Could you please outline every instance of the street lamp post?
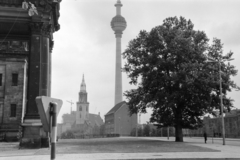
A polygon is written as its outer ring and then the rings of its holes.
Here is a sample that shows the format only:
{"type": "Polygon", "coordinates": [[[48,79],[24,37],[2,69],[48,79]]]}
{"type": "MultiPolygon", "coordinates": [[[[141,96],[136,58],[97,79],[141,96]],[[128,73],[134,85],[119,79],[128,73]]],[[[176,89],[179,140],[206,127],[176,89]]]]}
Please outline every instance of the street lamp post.
{"type": "Polygon", "coordinates": [[[223,141],[223,145],[225,145],[225,126],[224,122],[223,109],[223,105],[222,90],[222,84],[221,69],[221,61],[217,62],[219,63],[219,77],[220,81],[219,79],[220,83],[219,81],[220,85],[220,99],[221,111],[222,115],[221,113],[222,125],[222,133],[223,141]]]}
{"type": "Polygon", "coordinates": [[[222,61],[221,59],[217,61],[210,58],[209,57],[207,62],[213,62],[218,63],[219,69],[219,75],[220,91],[220,103],[221,111],[222,115],[221,113],[222,127],[222,133],[223,141],[223,145],[225,145],[225,126],[224,122],[223,109],[223,105],[222,90],[222,84],[221,69],[221,63],[225,61],[230,61],[234,59],[224,60],[222,61]]]}

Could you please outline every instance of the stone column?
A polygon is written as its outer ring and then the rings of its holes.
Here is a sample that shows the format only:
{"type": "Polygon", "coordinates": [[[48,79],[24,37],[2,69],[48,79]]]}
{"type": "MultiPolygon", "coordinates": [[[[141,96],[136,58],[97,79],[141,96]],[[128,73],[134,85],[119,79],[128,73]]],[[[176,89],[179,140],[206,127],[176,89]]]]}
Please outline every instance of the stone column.
{"type": "Polygon", "coordinates": [[[31,27],[32,33],[30,40],[30,47],[31,45],[29,56],[28,81],[27,100],[27,105],[25,117],[24,119],[40,119],[38,112],[38,110],[35,101],[35,99],[38,95],[39,97],[40,89],[40,70],[41,50],[41,39],[42,37],[40,33],[40,28],[42,27],[42,23],[31,23],[31,27]],[[38,31],[37,33],[37,28],[39,28],[38,31]],[[35,32],[32,31],[34,30],[35,32]]]}
{"type": "MultiPolygon", "coordinates": [[[[54,45],[54,41],[52,40],[50,40],[50,44],[49,59],[49,93],[48,93],[50,97],[51,95],[51,90],[52,86],[51,88],[52,84],[52,50],[54,45]]],[[[50,39],[52,39],[51,37],[50,39]]]]}
{"type": "Polygon", "coordinates": [[[50,77],[50,73],[49,65],[50,67],[49,59],[50,61],[49,46],[49,37],[48,37],[45,35],[43,35],[42,38],[42,43],[41,50],[42,48],[41,59],[40,65],[41,67],[40,78],[41,83],[40,88],[40,95],[45,96],[49,96],[49,92],[50,88],[49,85],[50,77]]]}
{"type": "Polygon", "coordinates": [[[49,57],[49,37],[46,31],[48,27],[41,22],[37,22],[33,23],[30,23],[31,33],[31,46],[29,58],[28,82],[26,114],[25,114],[22,126],[23,126],[23,137],[20,143],[20,147],[27,148],[33,148],[48,147],[48,138],[47,133],[43,132],[42,125],[35,100],[36,96],[49,96],[49,57]]]}

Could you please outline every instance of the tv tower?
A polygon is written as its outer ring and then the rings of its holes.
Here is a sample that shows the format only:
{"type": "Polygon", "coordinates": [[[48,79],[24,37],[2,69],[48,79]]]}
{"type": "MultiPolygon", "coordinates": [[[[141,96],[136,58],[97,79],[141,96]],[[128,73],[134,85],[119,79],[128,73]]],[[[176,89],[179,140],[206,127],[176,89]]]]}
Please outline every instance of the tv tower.
{"type": "Polygon", "coordinates": [[[124,17],[121,16],[121,9],[122,5],[120,0],[117,0],[117,3],[115,4],[116,10],[116,16],[112,18],[111,25],[111,26],[114,32],[115,30],[116,44],[116,60],[115,77],[115,104],[116,104],[122,101],[122,78],[121,67],[122,69],[121,62],[121,41],[122,33],[126,28],[127,24],[124,17]]]}

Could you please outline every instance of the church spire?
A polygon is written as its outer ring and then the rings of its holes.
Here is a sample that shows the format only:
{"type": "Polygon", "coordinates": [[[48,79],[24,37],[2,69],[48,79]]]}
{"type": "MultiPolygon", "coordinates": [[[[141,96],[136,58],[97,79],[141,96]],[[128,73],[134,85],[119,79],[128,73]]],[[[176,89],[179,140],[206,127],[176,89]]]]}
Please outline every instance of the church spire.
{"type": "Polygon", "coordinates": [[[86,86],[84,78],[84,74],[83,73],[82,84],[81,82],[80,92],[86,92],[86,86]]]}

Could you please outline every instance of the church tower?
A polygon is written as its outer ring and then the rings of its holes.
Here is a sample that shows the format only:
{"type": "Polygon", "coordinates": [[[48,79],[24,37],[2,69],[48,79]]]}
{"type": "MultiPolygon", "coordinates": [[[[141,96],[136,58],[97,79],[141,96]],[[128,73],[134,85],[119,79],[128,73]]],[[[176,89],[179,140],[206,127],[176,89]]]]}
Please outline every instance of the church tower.
{"type": "Polygon", "coordinates": [[[87,101],[87,97],[86,86],[84,78],[84,74],[82,80],[82,82],[80,87],[79,98],[77,103],[76,114],[76,124],[84,124],[85,121],[88,120],[89,116],[89,103],[87,101]]]}

